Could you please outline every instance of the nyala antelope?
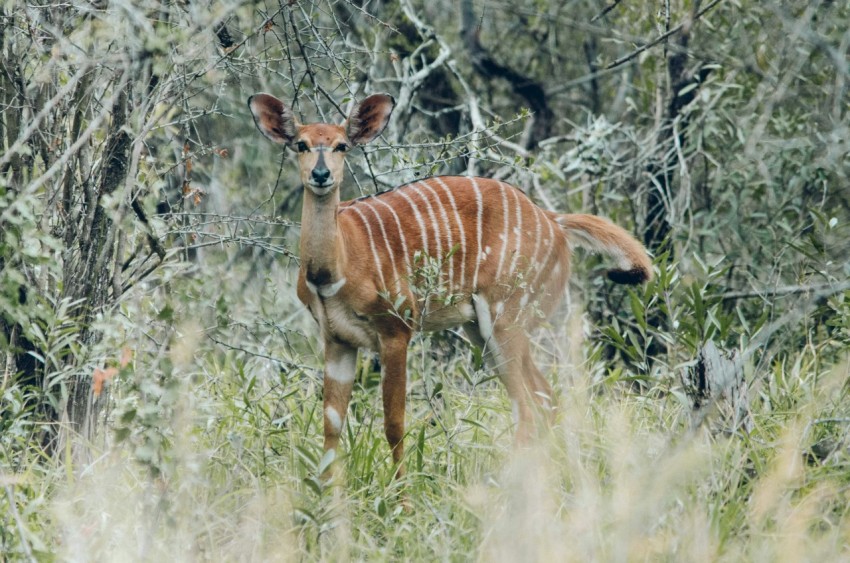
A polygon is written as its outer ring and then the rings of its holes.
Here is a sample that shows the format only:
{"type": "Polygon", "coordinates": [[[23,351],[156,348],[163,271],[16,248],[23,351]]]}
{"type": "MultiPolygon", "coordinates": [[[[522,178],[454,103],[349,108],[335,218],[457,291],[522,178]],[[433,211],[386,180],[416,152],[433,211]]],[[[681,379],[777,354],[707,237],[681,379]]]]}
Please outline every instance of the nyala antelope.
{"type": "Polygon", "coordinates": [[[394,108],[394,98],[385,94],[371,95],[356,106],[342,125],[319,123],[301,125],[283,101],[261,92],[247,101],[258,129],[268,138],[296,151],[304,190],[300,247],[301,261],[296,292],[320,327],[325,357],[324,388],[324,450],[337,449],[355,377],[358,348],[372,349],[380,354],[385,431],[400,476],[404,449],[407,349],[415,330],[439,330],[461,325],[506,387],[515,419],[517,444],[530,440],[535,402],[545,411],[551,410],[552,389],[532,359],[527,333],[555,309],[564,291],[570,272],[571,246],[579,246],[611,256],[618,266],[607,275],[617,283],[636,284],[652,278],[651,263],[642,245],[623,229],[602,218],[583,214],[560,214],[538,208],[521,190],[496,180],[471,177],[434,177],[406,184],[389,191],[340,203],[340,188],[346,154],[353,147],[371,142],[383,131],[394,108]],[[435,264],[440,291],[422,292],[417,285],[423,260],[435,264]]]}

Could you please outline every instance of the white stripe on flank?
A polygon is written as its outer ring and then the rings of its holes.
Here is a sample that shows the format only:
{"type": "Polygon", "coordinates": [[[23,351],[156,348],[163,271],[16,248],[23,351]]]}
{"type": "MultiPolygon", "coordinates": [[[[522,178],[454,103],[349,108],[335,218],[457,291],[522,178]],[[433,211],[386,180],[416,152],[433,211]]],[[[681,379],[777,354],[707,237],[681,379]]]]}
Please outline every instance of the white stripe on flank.
{"type": "Polygon", "coordinates": [[[443,190],[447,197],[451,205],[460,236],[461,253],[460,260],[460,288],[465,290],[466,256],[466,249],[465,230],[459,214],[455,200],[449,187],[439,177],[433,178],[443,190]]]}
{"type": "Polygon", "coordinates": [[[522,239],[522,215],[521,202],[516,189],[510,187],[510,191],[513,195],[515,203],[517,225],[516,223],[514,230],[516,234],[516,245],[509,272],[512,276],[515,272],[520,255],[522,239]]]}
{"type": "Polygon", "coordinates": [[[407,201],[413,210],[416,221],[419,225],[422,244],[422,248],[425,254],[428,255],[428,240],[426,228],[422,216],[412,198],[405,193],[405,189],[403,187],[396,192],[407,201]]]}
{"type": "Polygon", "coordinates": [[[374,197],[374,201],[383,205],[389,209],[394,219],[399,231],[399,235],[402,245],[404,262],[408,277],[408,282],[412,277],[412,271],[410,261],[410,257],[405,235],[404,234],[404,230],[398,215],[393,207],[378,197],[374,197]]]}
{"type": "Polygon", "coordinates": [[[380,261],[375,244],[371,226],[363,213],[358,208],[356,204],[349,207],[351,209],[355,211],[361,218],[367,230],[371,249],[375,263],[377,271],[379,275],[382,289],[386,290],[387,286],[385,282],[380,261]]]}
{"type": "MultiPolygon", "coordinates": [[[[450,253],[453,247],[453,243],[451,227],[449,221],[448,215],[440,197],[434,189],[428,183],[423,181],[421,185],[428,189],[433,194],[433,198],[439,207],[441,216],[443,220],[447,242],[447,247],[446,254],[450,253]]],[[[454,278],[453,257],[448,257],[448,289],[451,293],[454,284],[453,279],[454,278]]],[[[445,257],[441,255],[440,260],[442,261],[445,257]]]]}
{"type": "Polygon", "coordinates": [[[549,231],[549,238],[544,243],[544,244],[548,243],[548,250],[543,261],[540,264],[539,269],[535,278],[534,286],[537,287],[537,283],[541,273],[546,269],[555,245],[555,233],[552,224],[553,221],[548,219],[548,216],[546,221],[549,231]]]}
{"type": "Polygon", "coordinates": [[[396,291],[401,291],[401,281],[397,270],[393,251],[389,241],[389,238],[385,229],[383,221],[377,210],[370,204],[368,200],[365,200],[361,202],[369,208],[378,220],[382,236],[384,240],[388,255],[389,255],[393,273],[393,278],[396,291]]]}
{"type": "Polygon", "coordinates": [[[537,275],[539,275],[538,256],[539,247],[541,242],[542,234],[542,226],[540,218],[541,212],[537,206],[533,206],[532,208],[535,218],[535,243],[532,255],[532,263],[537,271],[537,275]]]}
{"type": "Polygon", "coordinates": [[[510,220],[507,205],[507,196],[505,186],[503,183],[499,182],[499,186],[502,198],[502,207],[504,231],[500,238],[502,239],[502,245],[495,279],[497,283],[501,280],[501,274],[506,254],[509,236],[509,231],[510,227],[509,222],[510,220]]]}
{"type": "Polygon", "coordinates": [[[333,431],[338,434],[341,430],[342,426],[342,419],[339,412],[332,406],[327,406],[324,410],[327,421],[333,431]]]}
{"type": "Polygon", "coordinates": [[[479,269],[481,261],[479,254],[482,246],[482,234],[483,212],[483,204],[481,191],[474,177],[469,179],[475,192],[477,207],[477,223],[476,227],[477,231],[477,241],[476,254],[475,269],[471,291],[477,291],[478,287],[478,281],[479,269]]]}
{"type": "Polygon", "coordinates": [[[439,225],[429,199],[425,196],[419,188],[419,186],[423,183],[419,182],[418,183],[411,185],[411,189],[424,201],[431,224],[432,229],[435,236],[436,248],[436,254],[434,257],[438,260],[442,260],[441,235],[439,225]]]}

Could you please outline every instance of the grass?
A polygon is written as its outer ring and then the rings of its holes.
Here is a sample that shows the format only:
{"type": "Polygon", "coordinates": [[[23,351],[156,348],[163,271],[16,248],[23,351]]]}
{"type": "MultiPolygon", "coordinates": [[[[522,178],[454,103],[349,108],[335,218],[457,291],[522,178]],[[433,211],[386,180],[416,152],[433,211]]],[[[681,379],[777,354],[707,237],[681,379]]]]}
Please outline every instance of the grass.
{"type": "Polygon", "coordinates": [[[751,382],[752,432],[738,432],[718,410],[700,428],[691,428],[689,407],[679,390],[677,370],[660,367],[638,387],[626,366],[601,360],[584,339],[582,318],[575,313],[541,334],[537,352],[561,395],[557,423],[529,449],[513,448],[510,410],[503,390],[486,370],[476,369],[472,351],[450,352],[459,341],[453,336],[423,336],[411,347],[406,476],[397,482],[383,435],[378,378],[368,356],[363,358],[333,481],[326,485],[317,478],[330,460],[322,456],[320,361],[311,322],[286,295],[268,289],[232,298],[224,286],[218,299],[148,297],[124,304],[125,328],[103,345],[115,349],[132,344],[137,354],[114,382],[104,441],[48,458],[33,446],[4,442],[5,453],[18,452],[18,469],[3,474],[2,546],[6,559],[90,561],[288,561],[401,560],[424,561],[846,561],[850,539],[847,382],[849,358],[809,344],[770,363],[749,360],[745,368],[751,382]],[[402,494],[413,510],[403,510],[402,494]]]}

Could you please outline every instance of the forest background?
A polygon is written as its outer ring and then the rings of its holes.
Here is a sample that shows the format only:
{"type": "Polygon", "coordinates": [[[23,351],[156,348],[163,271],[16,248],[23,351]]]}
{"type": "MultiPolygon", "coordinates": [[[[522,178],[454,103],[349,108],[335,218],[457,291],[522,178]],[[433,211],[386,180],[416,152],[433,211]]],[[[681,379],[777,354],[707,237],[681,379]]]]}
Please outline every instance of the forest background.
{"type": "Polygon", "coordinates": [[[850,97],[850,3],[833,1],[663,0],[654,1],[414,0],[20,2],[4,0],[0,13],[0,560],[434,560],[846,560],[850,533],[850,403],[847,384],[850,335],[850,97]],[[391,92],[398,104],[382,140],[349,156],[343,198],[372,193],[418,178],[443,173],[493,176],[518,186],[544,208],[604,215],[634,232],[653,253],[658,278],[644,289],[624,289],[604,280],[598,258],[577,254],[567,303],[535,339],[535,354],[561,398],[555,428],[521,456],[511,446],[511,417],[504,392],[481,365],[481,354],[457,332],[418,336],[410,350],[407,477],[396,482],[383,437],[376,360],[361,354],[337,483],[328,487],[317,478],[330,461],[321,454],[321,357],[316,328],[294,295],[301,190],[293,157],[259,136],[244,102],[260,90],[289,102],[302,121],[341,121],[353,102],[372,92],[391,92]],[[413,509],[406,513],[398,499],[403,489],[413,509]]]}

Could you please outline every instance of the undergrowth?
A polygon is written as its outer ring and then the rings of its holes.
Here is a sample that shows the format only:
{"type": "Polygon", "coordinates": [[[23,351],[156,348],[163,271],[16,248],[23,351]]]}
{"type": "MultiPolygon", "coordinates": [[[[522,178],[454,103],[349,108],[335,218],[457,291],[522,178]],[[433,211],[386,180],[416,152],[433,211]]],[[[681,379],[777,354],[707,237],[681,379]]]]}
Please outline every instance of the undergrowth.
{"type": "MultiPolygon", "coordinates": [[[[321,450],[321,356],[309,317],[283,292],[294,272],[281,268],[276,277],[256,282],[257,290],[238,295],[229,288],[240,276],[211,287],[186,279],[185,293],[156,289],[153,295],[125,303],[100,351],[107,365],[129,348],[133,358],[109,381],[103,440],[94,444],[65,443],[65,451],[52,453],[28,441],[26,404],[9,389],[4,403],[21,409],[4,412],[2,526],[0,545],[5,559],[93,561],[189,560],[282,561],[296,560],[695,561],[836,561],[846,557],[850,520],[848,513],[848,355],[831,344],[809,343],[802,348],[747,356],[743,367],[750,386],[750,431],[737,428],[718,410],[696,427],[680,380],[688,361],[637,371],[643,360],[640,334],[649,307],[658,307],[671,275],[628,298],[638,319],[623,339],[608,338],[611,330],[589,335],[582,307],[573,301],[566,315],[542,330],[536,352],[560,395],[557,422],[528,450],[513,447],[511,416],[504,391],[480,362],[480,354],[455,333],[419,336],[412,345],[410,359],[406,476],[397,482],[383,434],[378,372],[372,355],[362,354],[340,455],[330,484],[317,478],[332,461],[321,450]],[[605,361],[603,348],[612,347],[631,361],[605,361]]],[[[687,299],[672,313],[682,349],[709,325],[722,327],[733,313],[708,296],[699,315],[687,299]]],[[[696,295],[686,286],[675,291],[696,295]]]]}

